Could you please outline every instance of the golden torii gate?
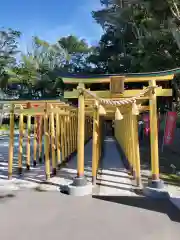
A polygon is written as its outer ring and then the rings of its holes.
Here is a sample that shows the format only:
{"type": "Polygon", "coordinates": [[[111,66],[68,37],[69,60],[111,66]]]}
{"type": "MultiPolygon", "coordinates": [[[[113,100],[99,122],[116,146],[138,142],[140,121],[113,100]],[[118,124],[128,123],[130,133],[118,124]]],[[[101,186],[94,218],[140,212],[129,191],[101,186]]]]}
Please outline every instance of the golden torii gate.
{"type": "MultiPolygon", "coordinates": [[[[33,156],[33,166],[35,167],[37,163],[37,158],[39,158],[39,163],[42,163],[42,145],[44,145],[44,150],[45,170],[46,180],[50,181],[51,171],[51,159],[52,161],[52,176],[56,175],[56,171],[59,166],[67,159],[70,154],[76,150],[77,142],[76,132],[77,126],[77,108],[67,103],[55,100],[37,100],[31,101],[27,100],[23,101],[15,101],[8,101],[9,108],[5,112],[10,114],[10,129],[9,148],[8,171],[8,179],[12,179],[13,172],[14,154],[14,116],[17,115],[19,116],[19,135],[18,158],[18,174],[22,175],[23,167],[23,149],[24,127],[24,116],[28,117],[27,118],[27,138],[26,151],[27,155],[26,160],[26,170],[30,170],[31,160],[31,119],[32,117],[41,119],[39,125],[35,119],[34,121],[34,134],[33,149],[34,147],[33,156]],[[38,124],[40,128],[39,131],[39,142],[37,138],[38,133],[38,124]],[[44,136],[44,144],[43,141],[43,134],[44,136]],[[50,151],[52,156],[50,157],[50,151]]],[[[2,105],[3,104],[7,104],[7,101],[0,101],[2,105]]],[[[3,110],[2,109],[0,112],[1,114],[3,110]]]]}
{"type": "Polygon", "coordinates": [[[150,113],[150,130],[151,162],[152,178],[151,187],[156,188],[162,188],[162,183],[159,177],[159,165],[158,142],[157,115],[157,97],[172,97],[172,90],[171,86],[164,88],[161,86],[156,86],[164,82],[168,83],[173,80],[175,74],[180,72],[180,69],[176,69],[167,71],[151,73],[139,74],[113,75],[102,75],[90,77],[85,77],[73,75],[69,77],[62,77],[64,84],[77,84],[78,88],[64,93],[64,97],[68,99],[74,99],[78,98],[78,162],[77,177],[82,179],[83,184],[85,183],[84,178],[84,122],[86,116],[92,116],[93,120],[93,143],[92,166],[92,173],[93,183],[95,183],[99,159],[101,153],[100,145],[99,116],[108,116],[115,119],[115,136],[127,158],[131,166],[132,173],[136,180],[137,186],[141,186],[140,161],[137,120],[137,116],[140,112],[149,111],[150,113]],[[98,83],[108,83],[110,86],[109,90],[103,91],[92,91],[86,88],[86,84],[95,84],[98,83]],[[131,82],[148,84],[148,87],[144,87],[141,89],[125,90],[124,84],[133,83],[131,82]],[[143,106],[143,103],[149,101],[149,106],[143,106]]]}

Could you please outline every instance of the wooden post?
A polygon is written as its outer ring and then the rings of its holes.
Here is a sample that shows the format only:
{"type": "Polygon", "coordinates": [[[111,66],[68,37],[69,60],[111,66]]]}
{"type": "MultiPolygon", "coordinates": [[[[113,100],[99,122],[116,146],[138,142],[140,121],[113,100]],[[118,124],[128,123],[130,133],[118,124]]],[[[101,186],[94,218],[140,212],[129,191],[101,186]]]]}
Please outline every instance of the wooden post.
{"type": "Polygon", "coordinates": [[[98,145],[97,147],[98,141],[98,127],[97,122],[98,118],[97,120],[98,114],[97,109],[94,109],[93,118],[93,133],[92,150],[92,183],[95,184],[96,184],[97,170],[97,153],[98,145]]]}
{"type": "Polygon", "coordinates": [[[10,117],[10,133],[9,148],[9,152],[8,167],[8,179],[11,179],[12,177],[13,164],[14,148],[14,104],[11,104],[10,117]]]}
{"type": "MultiPolygon", "coordinates": [[[[150,133],[151,151],[151,160],[152,176],[152,180],[159,180],[159,158],[158,141],[158,137],[157,118],[157,107],[156,94],[156,90],[155,90],[151,92],[150,97],[150,133]]],[[[156,86],[156,82],[155,80],[151,80],[150,82],[149,80],[149,86],[153,86],[154,87],[156,86]]]]}
{"type": "Polygon", "coordinates": [[[75,121],[75,149],[77,149],[77,143],[78,145],[77,141],[78,133],[77,135],[78,131],[77,133],[78,125],[78,114],[76,114],[75,121]]]}
{"type": "Polygon", "coordinates": [[[90,118],[91,125],[90,132],[90,137],[92,137],[93,129],[93,118],[94,117],[90,118]]]}
{"type": "MultiPolygon", "coordinates": [[[[84,149],[85,129],[85,108],[84,99],[84,95],[83,91],[80,90],[79,92],[78,105],[78,126],[77,141],[78,139],[77,150],[78,148],[77,155],[78,159],[77,160],[77,176],[81,178],[84,178],[84,149]]],[[[85,86],[80,84],[80,87],[84,87],[85,86]]]]}
{"type": "Polygon", "coordinates": [[[62,163],[65,159],[65,147],[64,134],[64,130],[65,126],[64,122],[66,122],[64,120],[65,116],[60,116],[60,126],[61,130],[60,131],[61,135],[60,133],[61,138],[60,142],[61,140],[61,147],[62,159],[62,163]]]}
{"type": "MultiPolygon", "coordinates": [[[[123,144],[124,150],[123,148],[125,156],[127,156],[126,147],[126,141],[127,133],[128,132],[124,131],[124,135],[123,144]]],[[[122,119],[123,123],[123,127],[122,130],[124,128],[125,130],[125,114],[123,117],[123,121],[122,119]]]]}
{"type": "MultiPolygon", "coordinates": [[[[26,169],[29,170],[30,170],[30,165],[31,151],[31,147],[30,149],[31,145],[31,115],[28,115],[27,118],[27,152],[26,165],[26,169]]],[[[28,108],[30,108],[30,103],[27,105],[29,105],[28,108]]]]}
{"type": "Polygon", "coordinates": [[[100,152],[100,126],[99,122],[100,118],[98,108],[97,111],[95,109],[96,113],[96,123],[95,121],[96,126],[95,128],[97,133],[97,137],[96,150],[96,171],[97,173],[99,164],[100,152]]]}
{"type": "MultiPolygon", "coordinates": [[[[121,147],[124,152],[124,140],[123,142],[124,139],[125,131],[123,131],[124,127],[123,129],[124,122],[124,118],[123,118],[120,123],[121,124],[117,124],[118,128],[115,129],[117,129],[115,133],[116,138],[118,139],[119,137],[120,145],[121,147]],[[117,133],[118,130],[119,133],[117,133]],[[120,133],[122,134],[119,134],[120,133]]],[[[115,123],[116,125],[116,121],[115,119],[115,123]]]]}
{"type": "Polygon", "coordinates": [[[61,162],[61,152],[60,137],[60,123],[59,119],[60,121],[59,115],[60,114],[56,113],[56,142],[57,156],[57,164],[59,169],[61,162]]]}
{"type": "Polygon", "coordinates": [[[64,127],[64,132],[63,130],[64,134],[64,148],[65,162],[67,160],[68,154],[68,143],[67,139],[68,141],[67,136],[67,116],[65,116],[63,117],[64,127]]]}
{"type": "Polygon", "coordinates": [[[134,138],[133,142],[135,149],[134,148],[135,152],[135,164],[136,180],[136,184],[139,188],[141,185],[141,174],[140,157],[139,143],[138,130],[138,125],[137,116],[135,115],[131,116],[133,117],[133,125],[134,133],[133,140],[134,138]]]}
{"type": "Polygon", "coordinates": [[[44,148],[45,154],[45,166],[46,176],[46,180],[50,180],[50,165],[49,150],[49,136],[48,121],[47,105],[47,103],[45,104],[44,117],[44,136],[45,134],[44,141],[44,146],[45,150],[44,148]]]}
{"type": "Polygon", "coordinates": [[[34,116],[34,152],[33,150],[34,156],[33,161],[33,165],[35,168],[37,161],[37,126],[38,128],[37,122],[37,118],[38,117],[34,116]]]}
{"type": "Polygon", "coordinates": [[[93,120],[90,116],[89,119],[89,125],[90,123],[89,132],[89,138],[91,138],[93,130],[93,120]]]}
{"type": "MultiPolygon", "coordinates": [[[[21,174],[22,174],[22,163],[23,147],[23,141],[24,125],[24,118],[23,114],[20,114],[19,121],[19,145],[18,160],[18,173],[21,174]]],[[[22,105],[20,109],[22,110],[23,109],[22,105]]]]}
{"type": "Polygon", "coordinates": [[[86,116],[86,142],[88,139],[89,125],[88,116],[86,116]]]}
{"type": "Polygon", "coordinates": [[[72,114],[71,112],[70,119],[70,154],[74,153],[73,152],[73,119],[72,114]]]}
{"type": "MultiPolygon", "coordinates": [[[[67,143],[67,159],[68,161],[70,156],[71,150],[71,148],[70,143],[71,145],[70,140],[70,116],[67,116],[66,119],[66,124],[67,128],[66,126],[67,135],[66,133],[67,143]]],[[[69,114],[69,111],[68,112],[69,114]]]]}
{"type": "Polygon", "coordinates": [[[72,152],[76,151],[75,150],[75,134],[74,129],[75,131],[75,124],[74,126],[75,121],[75,117],[73,113],[72,120],[72,152]]]}
{"type": "Polygon", "coordinates": [[[127,132],[127,140],[126,138],[127,144],[127,157],[130,167],[130,172],[132,175],[132,166],[131,151],[132,151],[130,143],[131,142],[130,127],[129,115],[128,112],[125,116],[126,122],[125,128],[127,132]]]}
{"type": "Polygon", "coordinates": [[[89,139],[91,138],[92,134],[92,121],[90,117],[89,118],[89,131],[88,135],[89,139]]]}
{"type": "Polygon", "coordinates": [[[125,154],[128,161],[129,161],[128,156],[128,138],[127,123],[127,116],[128,115],[124,114],[124,128],[125,132],[124,143],[125,154]]]}
{"type": "MultiPolygon", "coordinates": [[[[49,158],[52,159],[52,152],[50,151],[51,147],[51,114],[48,114],[48,127],[49,141],[49,146],[48,144],[49,150],[49,158]]],[[[48,108],[52,106],[50,106],[46,105],[48,106],[48,108]]]]}
{"type": "Polygon", "coordinates": [[[38,149],[39,147],[38,153],[39,159],[39,163],[42,163],[42,143],[43,129],[43,117],[41,116],[39,117],[38,132],[39,136],[38,137],[38,149]]]}
{"type": "Polygon", "coordinates": [[[136,178],[136,172],[135,168],[136,170],[135,165],[136,167],[135,160],[135,135],[134,128],[133,119],[134,115],[133,117],[132,112],[129,112],[128,114],[129,122],[130,138],[130,143],[129,141],[130,149],[130,157],[131,167],[132,165],[131,173],[134,179],[136,178]]]}
{"type": "MultiPolygon", "coordinates": [[[[52,159],[52,175],[56,175],[56,152],[55,137],[55,132],[54,123],[55,125],[54,120],[54,114],[52,111],[50,117],[51,134],[51,143],[52,159]]],[[[51,104],[51,110],[53,110],[53,106],[51,104]]]]}
{"type": "Polygon", "coordinates": [[[97,162],[98,160],[97,164],[97,168],[98,170],[101,154],[101,118],[99,114],[99,113],[98,111],[97,119],[97,123],[98,137],[97,152],[97,162]]]}
{"type": "Polygon", "coordinates": [[[85,116],[85,144],[87,140],[87,116],[85,116]]]}

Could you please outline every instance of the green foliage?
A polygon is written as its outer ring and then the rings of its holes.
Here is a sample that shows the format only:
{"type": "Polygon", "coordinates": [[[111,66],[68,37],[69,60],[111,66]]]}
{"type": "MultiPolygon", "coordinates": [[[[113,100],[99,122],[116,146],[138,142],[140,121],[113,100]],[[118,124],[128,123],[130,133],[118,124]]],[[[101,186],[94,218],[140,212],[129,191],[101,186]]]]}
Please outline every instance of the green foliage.
{"type": "Polygon", "coordinates": [[[4,89],[6,87],[8,80],[8,75],[6,71],[6,68],[12,67],[14,65],[16,61],[15,56],[18,52],[18,40],[21,34],[19,31],[17,31],[10,29],[4,30],[6,29],[1,29],[0,32],[0,87],[4,89]]]}
{"type": "Polygon", "coordinates": [[[60,97],[63,93],[65,87],[60,77],[59,76],[63,73],[71,72],[76,73],[84,71],[88,64],[86,59],[90,53],[91,48],[88,45],[84,40],[80,40],[74,36],[70,36],[61,38],[56,44],[51,44],[37,37],[33,37],[32,50],[26,54],[22,54],[20,63],[6,70],[9,76],[9,83],[19,85],[18,89],[16,92],[20,98],[36,98],[51,98],[60,97]]]}
{"type": "MultiPolygon", "coordinates": [[[[97,46],[89,46],[85,40],[72,35],[60,38],[55,44],[51,44],[35,36],[32,42],[32,50],[25,54],[21,54],[20,62],[17,63],[15,57],[18,52],[18,39],[21,33],[10,29],[0,31],[0,87],[7,93],[9,93],[9,87],[16,85],[15,94],[22,98],[45,98],[60,97],[65,89],[72,88],[69,86],[65,86],[59,76],[68,73],[86,74],[136,72],[143,72],[163,70],[179,66],[180,58],[180,36],[179,32],[180,22],[180,0],[133,0],[129,1],[111,0],[99,0],[104,8],[98,11],[92,13],[93,18],[103,27],[104,32],[97,46]]],[[[105,87],[101,85],[100,88],[105,87]]]]}
{"type": "Polygon", "coordinates": [[[76,36],[71,35],[67,37],[63,37],[58,41],[59,45],[63,47],[68,53],[69,54],[71,55],[79,53],[87,53],[89,52],[89,48],[87,43],[86,43],[84,39],[79,40],[76,36]]]}
{"type": "Polygon", "coordinates": [[[9,125],[7,124],[2,124],[0,127],[0,131],[5,131],[9,130],[9,125]]]}
{"type": "Polygon", "coordinates": [[[1,31],[0,29],[0,69],[3,70],[3,68],[7,66],[15,63],[15,59],[14,55],[17,54],[18,51],[17,50],[18,46],[17,39],[20,37],[21,33],[17,31],[15,31],[11,29],[6,30],[2,29],[1,31]]]}
{"type": "Polygon", "coordinates": [[[77,73],[84,72],[84,71],[86,68],[88,63],[87,60],[88,56],[92,53],[92,48],[88,46],[88,45],[84,39],[80,39],[80,41],[76,36],[70,35],[71,36],[61,38],[58,42],[60,46],[62,46],[66,51],[68,55],[68,58],[64,65],[64,70],[67,72],[73,73],[77,73]]]}
{"type": "Polygon", "coordinates": [[[10,69],[9,69],[8,73],[10,77],[9,82],[19,84],[19,92],[20,98],[39,98],[46,97],[52,96],[50,97],[55,97],[61,93],[62,95],[63,85],[62,80],[60,85],[59,73],[63,67],[63,63],[66,58],[66,52],[61,46],[57,45],[52,45],[47,42],[42,40],[37,37],[33,37],[33,46],[32,51],[26,54],[22,54],[20,63],[16,66],[10,69]],[[59,90],[59,93],[56,91],[59,90]]]}
{"type": "Polygon", "coordinates": [[[105,72],[113,73],[122,72],[139,72],[163,70],[179,66],[180,55],[180,51],[178,48],[177,41],[172,34],[172,32],[168,24],[168,19],[171,15],[171,5],[164,0],[159,5],[159,1],[137,1],[140,3],[133,3],[133,1],[128,1],[132,4],[120,4],[124,1],[106,1],[104,0],[100,2],[106,7],[98,12],[93,12],[93,16],[97,22],[101,24],[105,31],[105,33],[102,37],[99,45],[96,50],[96,57],[91,57],[92,61],[97,67],[101,66],[105,72]],[[162,14],[163,11],[165,15],[165,20],[162,14]],[[157,13],[160,16],[155,17],[157,13]]]}

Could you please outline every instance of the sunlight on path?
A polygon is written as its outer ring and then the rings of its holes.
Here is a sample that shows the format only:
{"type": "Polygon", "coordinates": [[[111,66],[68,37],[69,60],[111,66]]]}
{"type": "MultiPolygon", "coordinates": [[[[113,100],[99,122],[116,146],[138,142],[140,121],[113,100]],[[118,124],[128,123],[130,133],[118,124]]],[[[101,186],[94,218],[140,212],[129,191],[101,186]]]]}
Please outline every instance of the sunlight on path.
{"type": "MultiPolygon", "coordinates": [[[[132,191],[132,186],[131,181],[121,160],[120,155],[117,149],[115,141],[113,138],[106,138],[104,142],[105,146],[105,150],[104,157],[101,161],[100,167],[98,173],[97,181],[97,185],[94,189],[94,194],[99,195],[135,195],[132,191]]],[[[24,140],[23,145],[23,166],[24,170],[23,174],[21,178],[16,174],[16,170],[18,166],[18,135],[15,135],[14,152],[13,178],[11,181],[7,181],[8,163],[8,145],[9,147],[8,137],[1,137],[0,142],[0,189],[14,189],[15,190],[25,188],[36,188],[39,184],[44,182],[45,178],[45,172],[44,165],[37,164],[37,167],[31,167],[31,170],[29,172],[25,171],[26,163],[26,157],[25,153],[26,149],[26,140],[24,140]]],[[[54,190],[59,191],[59,187],[72,183],[73,179],[76,175],[77,171],[77,156],[75,155],[64,167],[59,170],[56,177],[52,177],[50,181],[51,185],[50,190],[54,190]]],[[[89,141],[85,147],[85,174],[88,180],[91,181],[92,151],[92,141],[89,141]]],[[[33,148],[31,148],[31,154],[33,157],[33,148]]],[[[30,145],[33,146],[33,137],[31,140],[32,144],[30,145]]]]}

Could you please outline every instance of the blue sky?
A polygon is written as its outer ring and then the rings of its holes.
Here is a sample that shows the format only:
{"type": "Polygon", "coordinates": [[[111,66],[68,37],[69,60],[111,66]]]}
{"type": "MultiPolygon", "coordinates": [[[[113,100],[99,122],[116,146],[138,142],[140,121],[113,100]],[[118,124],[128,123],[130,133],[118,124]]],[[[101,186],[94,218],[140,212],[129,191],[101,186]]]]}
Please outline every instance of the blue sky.
{"type": "Polygon", "coordinates": [[[22,51],[23,49],[24,51],[31,42],[32,36],[36,35],[45,40],[50,42],[54,42],[62,36],[73,34],[81,38],[87,39],[88,43],[92,44],[98,41],[102,33],[102,29],[94,20],[91,15],[91,12],[101,8],[100,4],[100,0],[6,0],[1,3],[1,11],[0,20],[2,27],[10,27],[17,30],[21,31],[23,35],[20,42],[22,51]]]}

